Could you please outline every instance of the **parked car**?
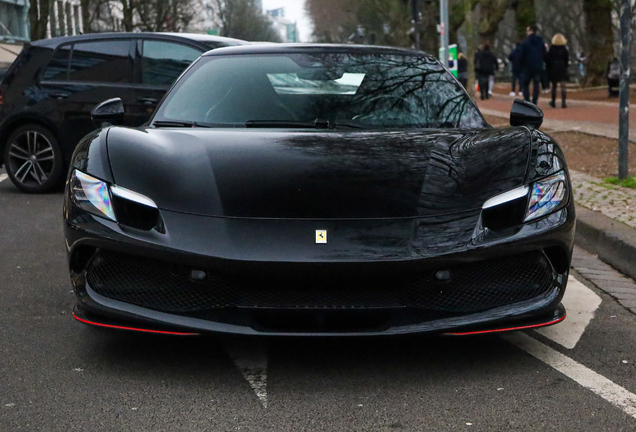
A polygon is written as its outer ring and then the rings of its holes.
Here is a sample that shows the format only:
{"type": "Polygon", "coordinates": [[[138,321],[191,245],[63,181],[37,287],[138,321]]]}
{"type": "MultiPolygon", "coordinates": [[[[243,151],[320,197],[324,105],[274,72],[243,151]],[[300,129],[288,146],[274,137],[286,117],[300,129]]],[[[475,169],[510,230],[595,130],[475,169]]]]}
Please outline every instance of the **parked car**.
{"type": "Polygon", "coordinates": [[[22,191],[39,193],[48,191],[59,185],[67,169],[73,151],[80,139],[95,128],[90,118],[90,112],[95,105],[104,100],[115,97],[121,98],[126,109],[125,125],[138,126],[146,122],[166,91],[185,68],[206,51],[220,47],[245,44],[241,40],[207,35],[166,33],[102,33],[40,40],[26,45],[0,84],[0,167],[3,163],[11,180],[22,191]]]}
{"type": "MultiPolygon", "coordinates": [[[[467,334],[537,327],[558,323],[566,316],[561,300],[565,291],[573,246],[575,217],[570,181],[563,154],[556,143],[539,129],[544,114],[528,101],[514,101],[509,129],[490,128],[461,84],[433,57],[420,51],[365,46],[272,44],[222,48],[202,55],[178,80],[145,127],[112,126],[93,131],[77,146],[69,172],[64,204],[65,232],[71,280],[78,300],[73,316],[85,323],[113,328],[183,334],[214,332],[269,335],[379,335],[417,333],[467,334]]],[[[98,105],[93,112],[97,121],[119,124],[126,108],[118,98],[98,105]]]]}

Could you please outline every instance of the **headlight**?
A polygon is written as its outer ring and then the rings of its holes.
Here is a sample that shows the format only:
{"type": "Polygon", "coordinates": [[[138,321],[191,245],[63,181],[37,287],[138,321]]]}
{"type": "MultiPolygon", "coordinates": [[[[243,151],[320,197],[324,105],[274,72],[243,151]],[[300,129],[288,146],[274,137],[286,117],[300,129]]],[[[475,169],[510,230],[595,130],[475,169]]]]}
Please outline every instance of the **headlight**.
{"type": "Polygon", "coordinates": [[[74,205],[90,213],[115,221],[116,219],[112,206],[112,202],[108,186],[106,183],[74,169],[70,181],[71,199],[74,205]]]}
{"type": "Polygon", "coordinates": [[[482,207],[482,225],[493,230],[498,230],[520,226],[523,223],[531,221],[556,211],[564,204],[567,194],[567,179],[563,170],[556,174],[533,183],[528,186],[524,185],[501,194],[487,200],[482,207]]]}
{"type": "Polygon", "coordinates": [[[144,195],[116,185],[110,185],[98,179],[74,169],[70,179],[71,199],[73,205],[95,215],[109,219],[123,225],[143,230],[149,230],[155,228],[161,229],[161,220],[159,211],[155,202],[144,195]]]}
{"type": "Polygon", "coordinates": [[[532,186],[532,192],[528,203],[528,207],[524,222],[535,219],[553,212],[563,203],[566,197],[566,180],[565,173],[562,171],[554,175],[536,182],[532,186]]]}

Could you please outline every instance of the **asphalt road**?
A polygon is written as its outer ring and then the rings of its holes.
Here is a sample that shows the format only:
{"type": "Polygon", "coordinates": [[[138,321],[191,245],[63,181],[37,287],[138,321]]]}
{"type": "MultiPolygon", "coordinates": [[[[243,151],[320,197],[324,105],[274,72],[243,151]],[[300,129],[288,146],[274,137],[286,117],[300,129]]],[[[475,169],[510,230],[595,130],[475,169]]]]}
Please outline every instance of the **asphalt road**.
{"type": "Polygon", "coordinates": [[[507,336],[444,338],[303,339],[187,338],[133,334],[92,328],[75,321],[70,315],[74,301],[67,272],[62,228],[61,195],[22,195],[6,180],[0,182],[0,431],[26,430],[31,431],[288,431],[561,430],[636,430],[636,316],[578,274],[579,288],[583,304],[570,309],[570,317],[550,333],[520,332],[507,336]],[[559,344],[558,327],[571,339],[576,320],[590,321],[573,350],[559,344]],[[600,297],[599,309],[589,305],[600,297]]]}

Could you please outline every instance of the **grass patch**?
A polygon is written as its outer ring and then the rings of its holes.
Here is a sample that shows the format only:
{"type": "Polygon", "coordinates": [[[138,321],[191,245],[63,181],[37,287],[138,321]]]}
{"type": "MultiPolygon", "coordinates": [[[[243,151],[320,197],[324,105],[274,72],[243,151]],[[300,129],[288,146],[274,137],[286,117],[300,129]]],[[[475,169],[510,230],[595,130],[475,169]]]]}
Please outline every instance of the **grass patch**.
{"type": "MultiPolygon", "coordinates": [[[[596,186],[603,187],[603,188],[613,190],[614,188],[614,186],[610,184],[605,184],[600,182],[590,181],[588,182],[596,186]]],[[[605,179],[604,181],[606,181],[605,179]]]]}
{"type": "Polygon", "coordinates": [[[604,182],[611,184],[616,185],[623,187],[636,189],[636,178],[632,177],[633,176],[629,176],[622,180],[619,180],[618,177],[611,177],[604,179],[604,182]]]}

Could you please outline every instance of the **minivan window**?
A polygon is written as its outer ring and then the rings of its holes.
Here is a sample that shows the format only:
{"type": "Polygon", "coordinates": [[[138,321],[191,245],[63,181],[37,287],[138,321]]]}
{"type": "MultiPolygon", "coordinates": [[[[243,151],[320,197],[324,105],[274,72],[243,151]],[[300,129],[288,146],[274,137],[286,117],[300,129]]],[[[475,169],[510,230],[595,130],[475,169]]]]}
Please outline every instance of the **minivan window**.
{"type": "Polygon", "coordinates": [[[68,67],[70,56],[71,47],[69,44],[58,49],[52,57],[43,73],[42,78],[43,81],[66,81],[68,77],[68,67]]]}
{"type": "Polygon", "coordinates": [[[175,81],[188,66],[202,54],[203,51],[180,44],[162,41],[149,41],[147,40],[143,42],[142,67],[142,83],[150,85],[169,86],[175,81]]]}
{"type": "Polygon", "coordinates": [[[115,83],[129,83],[132,71],[132,60],[129,54],[129,49],[130,45],[128,40],[111,40],[107,41],[81,42],[74,44],[71,56],[69,76],[69,81],[88,82],[115,83]]]}

